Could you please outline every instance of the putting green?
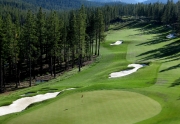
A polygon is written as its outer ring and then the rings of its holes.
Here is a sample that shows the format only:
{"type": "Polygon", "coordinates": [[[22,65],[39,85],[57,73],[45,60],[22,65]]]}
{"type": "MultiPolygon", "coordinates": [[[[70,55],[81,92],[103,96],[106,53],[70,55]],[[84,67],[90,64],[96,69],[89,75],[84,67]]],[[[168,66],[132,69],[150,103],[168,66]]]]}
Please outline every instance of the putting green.
{"type": "Polygon", "coordinates": [[[40,108],[20,115],[8,121],[8,123],[13,124],[21,124],[22,122],[25,124],[51,124],[49,123],[56,124],[124,124],[135,123],[152,117],[156,115],[161,112],[161,107],[159,103],[152,99],[146,96],[134,92],[122,91],[118,91],[114,90],[112,91],[106,90],[101,91],[95,91],[79,93],[72,94],[62,98],[52,103],[40,108]]]}

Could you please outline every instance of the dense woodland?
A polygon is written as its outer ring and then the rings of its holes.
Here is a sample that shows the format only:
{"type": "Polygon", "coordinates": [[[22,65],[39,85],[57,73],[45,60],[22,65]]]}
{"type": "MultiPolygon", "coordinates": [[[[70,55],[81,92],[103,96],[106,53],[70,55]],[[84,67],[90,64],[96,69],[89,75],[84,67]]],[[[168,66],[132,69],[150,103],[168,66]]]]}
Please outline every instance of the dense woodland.
{"type": "Polygon", "coordinates": [[[180,2],[175,4],[172,0],[168,0],[167,4],[158,3],[152,4],[126,4],[106,5],[102,7],[86,7],[82,6],[78,9],[69,11],[55,11],[39,8],[39,11],[32,11],[33,7],[29,5],[29,9],[18,7],[19,4],[10,6],[9,4],[0,4],[3,8],[0,14],[0,92],[4,92],[9,84],[14,84],[15,88],[17,88],[23,80],[28,80],[30,87],[32,84],[32,80],[40,76],[48,74],[56,78],[56,74],[72,68],[78,67],[79,72],[86,61],[91,61],[92,58],[100,55],[100,43],[105,40],[105,30],[108,30],[110,23],[119,22],[123,22],[123,17],[131,17],[131,19],[138,21],[142,20],[150,21],[152,20],[158,24],[172,25],[175,29],[179,29],[180,14],[180,2]]]}
{"type": "Polygon", "coordinates": [[[64,10],[75,9],[80,8],[82,4],[85,6],[99,6],[103,5],[102,3],[86,1],[87,0],[0,0],[0,4],[2,7],[5,6],[7,7],[8,6],[15,9],[23,9],[21,10],[33,9],[33,11],[37,11],[39,7],[41,7],[47,10],[64,10]]]}

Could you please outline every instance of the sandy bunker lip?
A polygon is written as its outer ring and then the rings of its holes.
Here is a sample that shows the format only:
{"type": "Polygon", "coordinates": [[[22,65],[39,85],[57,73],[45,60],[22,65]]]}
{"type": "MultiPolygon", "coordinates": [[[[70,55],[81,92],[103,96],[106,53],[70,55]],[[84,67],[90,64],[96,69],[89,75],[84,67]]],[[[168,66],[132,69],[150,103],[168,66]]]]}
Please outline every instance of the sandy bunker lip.
{"type": "Polygon", "coordinates": [[[124,42],[122,41],[116,41],[115,43],[109,44],[112,45],[120,45],[124,42]]]}
{"type": "Polygon", "coordinates": [[[46,100],[53,98],[54,98],[60,93],[67,90],[72,90],[76,88],[68,88],[70,89],[66,89],[59,92],[49,93],[38,95],[31,97],[27,97],[21,98],[15,101],[10,105],[8,106],[4,106],[0,107],[0,116],[2,116],[8,114],[19,112],[20,112],[25,109],[30,105],[34,103],[40,102],[46,100]]]}
{"type": "Polygon", "coordinates": [[[143,64],[129,64],[128,67],[135,67],[132,69],[126,70],[118,72],[114,72],[109,75],[110,77],[108,78],[116,78],[126,76],[131,74],[135,72],[139,69],[147,65],[143,64]]]}

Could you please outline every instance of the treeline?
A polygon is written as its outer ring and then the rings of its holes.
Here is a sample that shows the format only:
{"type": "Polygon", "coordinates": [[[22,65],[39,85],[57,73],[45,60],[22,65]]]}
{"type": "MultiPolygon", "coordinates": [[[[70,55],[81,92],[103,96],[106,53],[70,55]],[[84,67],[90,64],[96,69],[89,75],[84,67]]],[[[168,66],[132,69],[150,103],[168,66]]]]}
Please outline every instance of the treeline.
{"type": "Polygon", "coordinates": [[[179,1],[176,3],[173,2],[173,0],[167,0],[167,3],[165,4],[159,2],[152,4],[145,4],[141,3],[135,4],[119,5],[111,6],[106,6],[105,17],[107,22],[111,22],[109,20],[112,18],[120,17],[125,16],[131,16],[137,19],[141,18],[145,18],[150,20],[154,20],[162,24],[171,24],[178,23],[180,20],[180,1],[179,1]]]}
{"type": "Polygon", "coordinates": [[[102,12],[102,9],[98,8],[94,9],[88,9],[83,6],[78,10],[76,10],[65,13],[64,14],[52,11],[48,15],[40,8],[38,13],[33,13],[30,11],[28,11],[24,19],[17,17],[13,20],[11,15],[8,13],[6,17],[0,18],[0,91],[3,92],[9,83],[14,83],[17,89],[19,85],[21,80],[28,78],[30,87],[32,84],[32,79],[43,75],[48,73],[55,77],[57,73],[61,72],[70,68],[78,67],[80,72],[83,65],[83,62],[90,61],[93,55],[98,56],[100,47],[100,42],[104,40],[105,37],[104,32],[104,20],[102,12]]]}
{"type": "Polygon", "coordinates": [[[40,7],[42,7],[44,11],[45,10],[48,11],[52,10],[61,11],[74,9],[78,9],[83,5],[87,7],[97,6],[101,6],[104,4],[97,2],[93,2],[85,0],[0,0],[0,9],[0,13],[5,13],[3,12],[11,11],[11,9],[16,10],[17,12],[17,10],[21,11],[32,10],[35,12],[37,12],[40,7]]]}

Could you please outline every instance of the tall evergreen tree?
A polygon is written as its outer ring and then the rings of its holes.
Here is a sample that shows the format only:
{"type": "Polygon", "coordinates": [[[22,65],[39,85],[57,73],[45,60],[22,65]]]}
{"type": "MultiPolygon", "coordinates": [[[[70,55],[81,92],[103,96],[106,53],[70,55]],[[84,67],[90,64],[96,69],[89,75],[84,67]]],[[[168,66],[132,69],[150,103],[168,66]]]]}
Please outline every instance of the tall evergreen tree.
{"type": "Polygon", "coordinates": [[[19,48],[19,43],[18,45],[20,38],[20,29],[19,18],[17,17],[14,24],[13,29],[13,45],[12,43],[13,49],[12,48],[13,54],[13,58],[14,68],[15,78],[16,88],[18,88],[19,83],[18,68],[18,62],[19,48]]]}
{"type": "Polygon", "coordinates": [[[59,55],[60,53],[59,44],[58,44],[60,36],[59,31],[59,22],[56,12],[51,12],[49,19],[49,24],[48,28],[49,26],[48,33],[48,37],[47,39],[49,43],[48,43],[50,59],[50,68],[52,73],[52,68],[53,70],[54,76],[55,78],[56,76],[56,59],[59,55]],[[52,67],[52,59],[53,61],[53,68],[52,67]]]}
{"type": "Polygon", "coordinates": [[[97,26],[98,30],[98,42],[99,40],[98,45],[98,51],[97,55],[99,56],[100,52],[100,42],[104,41],[105,36],[104,33],[105,27],[103,15],[101,10],[100,9],[96,10],[99,12],[97,12],[97,16],[98,20],[97,18],[98,22],[97,20],[98,25],[97,23],[98,27],[97,26]]]}
{"type": "Polygon", "coordinates": [[[78,41],[77,22],[75,13],[72,11],[70,14],[69,24],[68,35],[69,44],[71,49],[72,63],[72,68],[74,68],[76,53],[76,52],[78,41]]]}
{"type": "Polygon", "coordinates": [[[78,52],[79,56],[78,54],[79,58],[78,63],[80,64],[78,64],[79,66],[79,72],[81,71],[82,63],[82,57],[84,56],[85,50],[84,52],[85,48],[85,37],[86,33],[85,35],[86,31],[86,17],[85,10],[84,6],[82,6],[79,11],[78,14],[77,20],[78,26],[78,42],[79,40],[78,47],[78,52]]]}
{"type": "Polygon", "coordinates": [[[40,8],[38,13],[37,14],[37,18],[36,29],[36,33],[38,40],[38,45],[39,43],[38,47],[39,45],[38,50],[40,53],[40,57],[39,55],[40,60],[39,58],[40,62],[40,74],[42,77],[43,67],[43,58],[44,50],[45,36],[45,17],[42,11],[42,8],[40,8]]]}
{"type": "Polygon", "coordinates": [[[4,49],[6,49],[5,53],[4,53],[6,57],[7,61],[5,62],[8,63],[9,67],[8,68],[9,78],[8,78],[9,80],[12,76],[13,59],[15,53],[14,52],[14,45],[13,47],[14,42],[13,27],[14,26],[12,22],[12,19],[10,14],[9,13],[5,19],[4,24],[5,41],[6,42],[4,46],[4,49]]]}
{"type": "Polygon", "coordinates": [[[26,20],[23,31],[23,36],[22,40],[24,41],[22,41],[24,48],[25,56],[26,56],[29,67],[29,86],[33,85],[32,84],[32,61],[34,61],[37,57],[37,38],[36,34],[35,19],[34,15],[30,12],[32,11],[28,11],[27,15],[26,20]]]}
{"type": "Polygon", "coordinates": [[[0,92],[3,92],[3,76],[2,65],[3,67],[2,63],[3,59],[2,61],[3,57],[3,46],[4,40],[3,27],[3,22],[0,16],[0,92]]]}
{"type": "Polygon", "coordinates": [[[178,32],[180,32],[180,1],[178,1],[177,4],[178,11],[178,15],[177,28],[178,32]]]}
{"type": "Polygon", "coordinates": [[[166,24],[170,23],[171,21],[171,17],[172,17],[171,13],[173,8],[173,1],[172,0],[168,0],[167,3],[164,8],[164,12],[162,18],[162,22],[166,24]]]}
{"type": "Polygon", "coordinates": [[[94,16],[96,16],[94,12],[95,11],[92,11],[89,16],[88,21],[89,19],[87,26],[86,33],[88,34],[89,42],[89,49],[90,55],[93,55],[94,53],[94,48],[93,50],[94,46],[95,34],[96,29],[95,31],[96,27],[95,25],[96,23],[96,17],[94,16]]]}

